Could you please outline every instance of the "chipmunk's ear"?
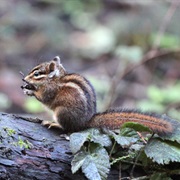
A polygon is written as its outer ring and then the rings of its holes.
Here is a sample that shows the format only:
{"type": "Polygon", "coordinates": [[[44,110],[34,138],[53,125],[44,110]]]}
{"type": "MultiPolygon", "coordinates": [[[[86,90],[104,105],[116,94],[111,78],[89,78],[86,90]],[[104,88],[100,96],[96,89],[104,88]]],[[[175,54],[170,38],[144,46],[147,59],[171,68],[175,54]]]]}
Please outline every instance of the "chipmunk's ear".
{"type": "Polygon", "coordinates": [[[60,57],[59,56],[55,56],[53,59],[53,61],[54,61],[58,64],[60,65],[61,63],[60,57]]]}
{"type": "Polygon", "coordinates": [[[57,57],[54,57],[49,66],[50,73],[49,76],[50,78],[55,77],[53,76],[59,77],[64,75],[66,71],[65,70],[61,63],[59,56],[55,56],[57,57]]]}
{"type": "Polygon", "coordinates": [[[49,66],[49,71],[50,73],[54,71],[56,67],[56,64],[53,62],[51,62],[49,66]]]}

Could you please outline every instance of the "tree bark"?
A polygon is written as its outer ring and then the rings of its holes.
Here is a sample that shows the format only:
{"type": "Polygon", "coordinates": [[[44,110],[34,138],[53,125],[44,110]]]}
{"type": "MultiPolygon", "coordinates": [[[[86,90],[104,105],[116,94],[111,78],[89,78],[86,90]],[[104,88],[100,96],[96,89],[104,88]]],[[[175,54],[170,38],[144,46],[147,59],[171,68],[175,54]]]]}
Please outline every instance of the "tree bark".
{"type": "MultiPolygon", "coordinates": [[[[60,132],[55,129],[48,129],[40,124],[41,120],[37,119],[18,117],[20,116],[0,113],[0,179],[25,180],[35,179],[42,180],[56,180],[64,179],[66,180],[71,179],[76,180],[86,179],[81,172],[74,174],[71,173],[71,164],[72,156],[71,152],[69,148],[69,142],[65,138],[60,136],[60,132]]],[[[111,171],[111,174],[108,179],[118,179],[118,171],[111,171]]]]}

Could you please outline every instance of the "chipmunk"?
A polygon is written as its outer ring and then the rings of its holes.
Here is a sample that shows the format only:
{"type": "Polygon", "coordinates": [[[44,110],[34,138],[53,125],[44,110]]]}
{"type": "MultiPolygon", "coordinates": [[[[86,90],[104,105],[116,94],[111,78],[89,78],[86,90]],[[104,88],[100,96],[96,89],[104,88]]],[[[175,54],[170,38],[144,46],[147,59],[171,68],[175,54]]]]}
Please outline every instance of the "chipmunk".
{"type": "Polygon", "coordinates": [[[57,56],[49,62],[45,62],[39,65],[32,69],[28,75],[23,79],[24,83],[21,87],[26,95],[31,96],[35,96],[37,100],[44,104],[53,111],[54,115],[55,122],[50,125],[55,126],[59,126],[66,132],[70,132],[70,133],[87,129],[88,128],[107,128],[112,130],[117,129],[126,122],[136,122],[148,127],[155,133],[159,134],[165,134],[173,132],[173,124],[169,122],[166,117],[148,113],[142,113],[136,110],[128,110],[119,108],[115,109],[110,109],[104,112],[100,113],[96,113],[96,97],[94,89],[90,82],[87,79],[80,75],[75,73],[68,73],[65,69],[61,63],[60,58],[57,56]]]}

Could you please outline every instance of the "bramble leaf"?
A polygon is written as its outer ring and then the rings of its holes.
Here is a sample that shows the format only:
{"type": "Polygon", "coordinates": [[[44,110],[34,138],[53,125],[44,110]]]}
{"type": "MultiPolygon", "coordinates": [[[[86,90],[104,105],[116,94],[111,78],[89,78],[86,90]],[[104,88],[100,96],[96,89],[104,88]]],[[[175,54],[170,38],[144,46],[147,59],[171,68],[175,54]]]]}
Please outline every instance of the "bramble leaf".
{"type": "Polygon", "coordinates": [[[100,130],[96,129],[91,129],[90,132],[90,141],[100,144],[105,147],[111,146],[112,144],[110,137],[106,134],[101,133],[100,130]]]}
{"type": "Polygon", "coordinates": [[[81,167],[85,160],[87,155],[88,155],[88,153],[84,151],[82,151],[80,152],[75,155],[74,156],[74,157],[71,163],[71,169],[73,174],[77,172],[81,167]]]}
{"type": "Polygon", "coordinates": [[[73,159],[71,164],[72,166],[72,172],[75,173],[81,167],[83,172],[85,175],[89,180],[93,180],[95,179],[97,180],[106,179],[109,172],[110,166],[109,157],[107,151],[102,147],[98,145],[93,143],[88,152],[85,152],[85,150],[82,150],[75,155],[73,159]]]}
{"type": "Polygon", "coordinates": [[[149,142],[145,147],[145,154],[155,162],[157,162],[159,164],[169,164],[171,162],[180,162],[180,144],[171,141],[163,140],[159,138],[154,138],[149,141],[149,142]]]}
{"type": "Polygon", "coordinates": [[[71,134],[70,137],[70,148],[73,154],[77,153],[81,148],[83,145],[85,141],[87,141],[90,135],[90,132],[88,131],[82,131],[84,132],[79,132],[71,134]]]}
{"type": "Polygon", "coordinates": [[[123,136],[132,137],[139,138],[139,136],[135,130],[134,129],[125,127],[124,129],[123,127],[120,131],[120,135],[123,136]]]}
{"type": "Polygon", "coordinates": [[[110,166],[109,157],[107,151],[102,147],[98,147],[96,148],[90,152],[89,156],[87,156],[85,161],[84,162],[82,166],[82,170],[88,179],[92,180],[97,179],[107,179],[107,176],[109,172],[110,166]]]}
{"type": "Polygon", "coordinates": [[[73,154],[74,154],[80,150],[84,143],[84,142],[89,141],[97,143],[102,145],[103,146],[107,147],[112,145],[112,143],[110,137],[106,134],[101,133],[100,130],[93,128],[91,129],[89,129],[84,131],[71,134],[70,139],[70,147],[73,154]]]}
{"type": "Polygon", "coordinates": [[[147,127],[141,124],[133,122],[126,122],[126,124],[125,122],[121,128],[131,128],[137,131],[143,132],[141,131],[151,132],[151,130],[147,127]]]}
{"type": "Polygon", "coordinates": [[[133,143],[137,142],[138,140],[138,138],[133,137],[123,136],[120,134],[118,135],[112,132],[113,133],[111,133],[116,142],[123,147],[125,147],[129,146],[133,143]]]}

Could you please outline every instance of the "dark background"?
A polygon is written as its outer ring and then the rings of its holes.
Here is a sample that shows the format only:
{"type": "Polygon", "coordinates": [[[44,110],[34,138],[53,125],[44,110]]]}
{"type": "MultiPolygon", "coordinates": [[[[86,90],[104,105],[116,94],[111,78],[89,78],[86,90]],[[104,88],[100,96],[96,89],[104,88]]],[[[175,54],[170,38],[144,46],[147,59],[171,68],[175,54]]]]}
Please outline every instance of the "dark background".
{"type": "Polygon", "coordinates": [[[27,113],[45,117],[44,108],[33,98],[26,97],[20,88],[22,84],[20,70],[25,74],[33,67],[41,62],[51,60],[54,56],[59,55],[65,68],[71,72],[76,72],[81,74],[88,78],[92,83],[97,93],[98,106],[98,110],[101,111],[109,107],[120,106],[124,108],[136,108],[148,111],[154,111],[161,114],[165,113],[177,119],[179,118],[180,96],[180,25],[179,21],[180,17],[180,6],[178,1],[163,0],[159,1],[153,0],[147,0],[145,1],[137,0],[37,0],[1,0],[0,5],[0,111],[20,114],[27,113]]]}

